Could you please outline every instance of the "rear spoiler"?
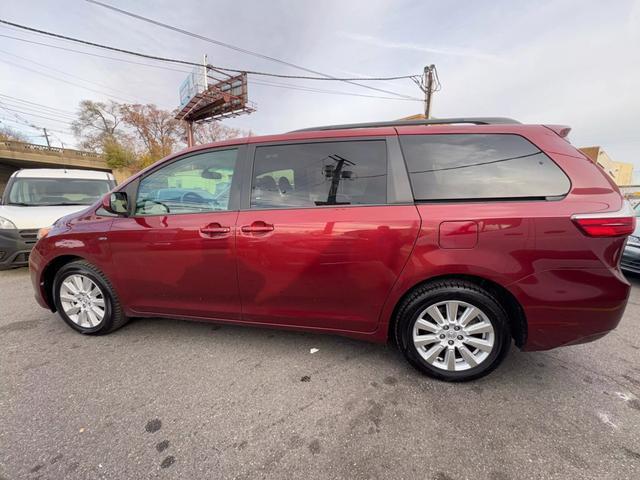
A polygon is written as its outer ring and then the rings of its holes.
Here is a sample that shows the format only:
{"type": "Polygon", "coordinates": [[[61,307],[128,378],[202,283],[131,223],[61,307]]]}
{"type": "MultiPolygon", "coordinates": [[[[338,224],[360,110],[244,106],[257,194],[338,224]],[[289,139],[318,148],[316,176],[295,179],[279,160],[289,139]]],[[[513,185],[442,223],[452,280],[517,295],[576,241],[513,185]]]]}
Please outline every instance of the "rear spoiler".
{"type": "Polygon", "coordinates": [[[566,138],[570,132],[571,131],[571,127],[564,125],[542,125],[545,127],[551,130],[555,133],[562,138],[566,138]]]}

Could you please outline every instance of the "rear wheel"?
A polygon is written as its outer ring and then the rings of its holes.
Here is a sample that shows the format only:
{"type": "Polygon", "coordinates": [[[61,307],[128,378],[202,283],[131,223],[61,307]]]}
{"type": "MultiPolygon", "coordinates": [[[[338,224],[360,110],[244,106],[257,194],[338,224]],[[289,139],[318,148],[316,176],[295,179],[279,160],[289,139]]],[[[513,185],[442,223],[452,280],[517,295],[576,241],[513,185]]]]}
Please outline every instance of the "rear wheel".
{"type": "Polygon", "coordinates": [[[99,269],[85,261],[76,261],[65,265],[56,273],[53,286],[54,299],[57,311],[66,323],[77,331],[87,334],[104,334],[113,331],[126,323],[127,319],[124,315],[116,294],[110,282],[99,269]]]}
{"type": "Polygon", "coordinates": [[[481,377],[489,373],[499,365],[504,358],[510,346],[510,333],[506,313],[497,300],[491,294],[470,282],[453,280],[433,282],[419,288],[405,300],[399,310],[396,325],[396,338],[400,348],[409,362],[420,371],[432,377],[447,381],[467,381],[481,377]]]}

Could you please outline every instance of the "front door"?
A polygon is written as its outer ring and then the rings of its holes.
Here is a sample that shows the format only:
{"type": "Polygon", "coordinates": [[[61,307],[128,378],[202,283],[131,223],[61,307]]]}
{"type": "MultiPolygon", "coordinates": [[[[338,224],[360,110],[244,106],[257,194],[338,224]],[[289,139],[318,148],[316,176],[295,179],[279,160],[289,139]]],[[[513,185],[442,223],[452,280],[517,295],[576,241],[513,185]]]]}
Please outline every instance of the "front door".
{"type": "Polygon", "coordinates": [[[130,217],[116,218],[109,233],[110,244],[120,295],[126,296],[126,304],[139,313],[227,319],[240,319],[240,308],[235,251],[234,228],[238,213],[232,194],[236,187],[234,179],[238,155],[238,148],[193,153],[162,166],[141,179],[138,189],[134,214],[130,217]]]}
{"type": "Polygon", "coordinates": [[[373,332],[376,328],[382,307],[390,290],[406,262],[418,233],[420,221],[415,205],[387,205],[387,151],[384,139],[374,140],[331,141],[255,147],[250,208],[240,212],[237,221],[237,242],[238,268],[244,321],[358,332],[373,332]]]}

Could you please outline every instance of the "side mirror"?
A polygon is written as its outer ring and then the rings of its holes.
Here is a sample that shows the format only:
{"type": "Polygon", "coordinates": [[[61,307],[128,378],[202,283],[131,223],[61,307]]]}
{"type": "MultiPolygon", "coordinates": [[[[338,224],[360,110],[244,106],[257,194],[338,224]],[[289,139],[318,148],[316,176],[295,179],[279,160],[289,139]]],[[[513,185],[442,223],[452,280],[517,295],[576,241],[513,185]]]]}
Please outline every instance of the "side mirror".
{"type": "Polygon", "coordinates": [[[128,203],[127,194],[124,192],[113,192],[105,195],[102,199],[102,208],[111,213],[119,215],[124,215],[128,213],[128,203]]]}

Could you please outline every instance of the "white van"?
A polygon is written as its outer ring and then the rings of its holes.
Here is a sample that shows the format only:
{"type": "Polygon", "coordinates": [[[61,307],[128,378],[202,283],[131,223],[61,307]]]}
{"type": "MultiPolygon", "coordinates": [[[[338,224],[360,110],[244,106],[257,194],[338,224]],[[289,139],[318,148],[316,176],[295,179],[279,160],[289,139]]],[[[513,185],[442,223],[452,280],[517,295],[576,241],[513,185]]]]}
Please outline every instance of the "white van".
{"type": "Polygon", "coordinates": [[[0,270],[27,265],[29,253],[36,242],[38,230],[51,225],[61,217],[81,210],[94,203],[113,188],[116,184],[114,177],[111,173],[98,171],[63,169],[22,169],[11,175],[5,188],[0,204],[0,270]]]}

